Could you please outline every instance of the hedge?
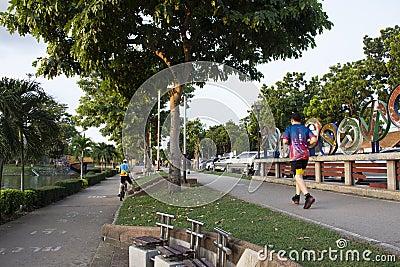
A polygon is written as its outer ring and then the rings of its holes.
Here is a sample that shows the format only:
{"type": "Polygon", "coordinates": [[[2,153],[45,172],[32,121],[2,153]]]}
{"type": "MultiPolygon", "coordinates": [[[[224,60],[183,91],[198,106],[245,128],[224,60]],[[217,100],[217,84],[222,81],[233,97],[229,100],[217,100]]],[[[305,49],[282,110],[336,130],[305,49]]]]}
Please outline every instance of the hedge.
{"type": "Polygon", "coordinates": [[[38,198],[38,194],[36,190],[29,189],[24,191],[24,208],[29,211],[33,210],[38,207],[40,206],[39,200],[38,198]]]}
{"type": "MultiPolygon", "coordinates": [[[[36,208],[43,207],[80,191],[82,187],[90,186],[100,182],[106,178],[106,173],[104,172],[99,174],[97,173],[86,175],[85,179],[69,179],[56,182],[53,186],[46,186],[35,189],[29,189],[22,192],[16,189],[12,189],[2,190],[0,196],[0,211],[1,215],[11,215],[18,212],[20,210],[21,204],[26,210],[30,211],[36,208]]],[[[112,170],[111,174],[116,173],[116,170],[112,170]]]]}
{"type": "Polygon", "coordinates": [[[17,212],[20,208],[20,206],[24,204],[24,192],[23,194],[20,190],[14,189],[8,189],[6,190],[2,190],[1,193],[0,197],[2,200],[0,206],[1,204],[1,213],[7,215],[17,212]]]}
{"type": "Polygon", "coordinates": [[[117,170],[115,169],[106,169],[105,172],[106,177],[111,177],[117,174],[117,170]]]}
{"type": "Polygon", "coordinates": [[[68,195],[71,195],[80,191],[82,187],[83,183],[81,179],[68,179],[64,180],[58,181],[54,183],[54,186],[58,186],[65,187],[68,195]]]}
{"type": "Polygon", "coordinates": [[[64,198],[69,195],[68,194],[67,190],[65,187],[61,186],[43,186],[45,187],[41,187],[36,190],[38,199],[38,203],[40,207],[43,207],[51,203],[55,202],[64,198]]]}
{"type": "Polygon", "coordinates": [[[104,172],[103,173],[97,174],[87,174],[85,177],[85,178],[88,182],[88,185],[91,186],[96,184],[104,180],[105,180],[106,176],[104,172]]]}

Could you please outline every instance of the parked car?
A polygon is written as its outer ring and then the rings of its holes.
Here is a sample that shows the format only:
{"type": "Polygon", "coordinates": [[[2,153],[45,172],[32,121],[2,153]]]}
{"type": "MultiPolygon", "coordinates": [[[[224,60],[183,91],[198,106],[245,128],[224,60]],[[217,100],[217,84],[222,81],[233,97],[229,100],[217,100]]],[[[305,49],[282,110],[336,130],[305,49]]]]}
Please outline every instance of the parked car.
{"type": "Polygon", "coordinates": [[[199,165],[199,169],[204,170],[202,169],[206,169],[206,166],[207,160],[204,160],[200,162],[199,165]]]}
{"type": "Polygon", "coordinates": [[[214,163],[218,160],[220,159],[217,157],[214,158],[210,158],[212,159],[207,160],[206,164],[205,169],[211,171],[209,170],[214,170],[215,166],[214,163]]]}
{"type": "Polygon", "coordinates": [[[221,157],[214,163],[215,167],[215,171],[222,171],[222,172],[226,171],[226,169],[227,165],[232,163],[232,160],[236,157],[221,157]]]}
{"type": "Polygon", "coordinates": [[[231,163],[231,167],[233,171],[239,172],[243,174],[250,175],[254,174],[254,159],[257,157],[258,153],[257,151],[245,151],[247,152],[243,152],[236,157],[232,159],[231,163]]]}

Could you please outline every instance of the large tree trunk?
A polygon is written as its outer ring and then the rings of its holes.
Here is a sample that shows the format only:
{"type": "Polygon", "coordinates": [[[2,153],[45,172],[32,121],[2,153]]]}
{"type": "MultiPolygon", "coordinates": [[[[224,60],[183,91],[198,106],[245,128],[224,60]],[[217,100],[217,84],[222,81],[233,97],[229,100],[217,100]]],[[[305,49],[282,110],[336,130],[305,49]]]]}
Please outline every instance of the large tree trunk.
{"type": "Polygon", "coordinates": [[[180,170],[181,162],[181,153],[179,145],[180,123],[180,115],[179,108],[180,98],[182,94],[182,85],[177,85],[171,90],[169,94],[170,98],[170,115],[171,119],[170,140],[170,153],[169,158],[170,162],[169,167],[169,175],[168,179],[169,181],[168,192],[171,194],[180,191],[181,179],[181,168],[180,170]]]}

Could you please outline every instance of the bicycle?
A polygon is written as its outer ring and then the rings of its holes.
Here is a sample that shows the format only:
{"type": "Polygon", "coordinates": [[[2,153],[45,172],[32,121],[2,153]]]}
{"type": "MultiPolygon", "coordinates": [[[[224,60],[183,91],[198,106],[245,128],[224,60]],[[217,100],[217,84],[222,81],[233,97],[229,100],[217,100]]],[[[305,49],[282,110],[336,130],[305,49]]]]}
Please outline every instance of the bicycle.
{"type": "Polygon", "coordinates": [[[119,195],[120,199],[120,201],[124,201],[123,200],[127,191],[127,181],[125,180],[121,187],[121,190],[119,195]]]}

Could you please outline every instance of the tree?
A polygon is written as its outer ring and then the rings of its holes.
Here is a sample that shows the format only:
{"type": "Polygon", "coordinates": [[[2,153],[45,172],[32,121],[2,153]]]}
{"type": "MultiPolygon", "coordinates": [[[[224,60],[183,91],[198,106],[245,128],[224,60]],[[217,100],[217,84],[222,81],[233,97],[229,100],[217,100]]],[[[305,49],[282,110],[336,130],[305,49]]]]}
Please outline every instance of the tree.
{"type": "MultiPolygon", "coordinates": [[[[129,73],[137,78],[153,72],[155,66],[161,68],[169,68],[179,63],[195,61],[207,61],[224,63],[248,75],[252,79],[259,79],[262,75],[256,68],[256,64],[265,63],[273,59],[301,56],[303,50],[315,46],[314,37],[325,29],[330,29],[332,25],[318,0],[290,1],[257,1],[249,0],[227,1],[212,1],[176,0],[163,2],[151,0],[146,2],[125,0],[74,1],[68,2],[57,0],[40,4],[33,0],[23,1],[11,0],[8,12],[1,14],[2,23],[11,32],[17,31],[22,35],[29,33],[49,44],[47,51],[50,57],[40,59],[36,62],[40,73],[51,77],[64,73],[68,76],[76,74],[87,76],[95,70],[105,77],[115,77],[119,73],[129,73]],[[126,62],[134,62],[141,66],[140,62],[149,62],[150,68],[141,68],[137,72],[126,62]],[[126,64],[132,72],[127,71],[126,64]]],[[[174,184],[180,185],[179,154],[179,111],[178,107],[184,88],[178,83],[170,93],[171,127],[170,137],[171,141],[170,158],[174,161],[170,166],[169,180],[174,184]]],[[[185,72],[192,71],[189,65],[185,72]]]]}
{"type": "Polygon", "coordinates": [[[305,73],[287,73],[282,81],[276,82],[275,86],[271,86],[269,87],[265,85],[260,89],[263,97],[262,101],[266,102],[265,106],[269,106],[273,114],[276,127],[283,131],[290,124],[290,117],[293,112],[298,112],[303,113],[303,111],[309,104],[309,102],[313,96],[317,95],[319,88],[318,78],[314,77],[309,83],[304,79],[305,73]]]}
{"type": "MultiPolygon", "coordinates": [[[[1,191],[2,177],[3,171],[3,167],[6,161],[10,159],[15,155],[13,149],[14,148],[18,147],[18,142],[16,128],[13,124],[13,121],[6,118],[0,111],[0,193],[1,191]]],[[[0,101],[0,105],[3,104],[3,101],[0,101]]],[[[6,98],[10,97],[8,96],[3,96],[6,98]]]]}
{"type": "Polygon", "coordinates": [[[365,35],[363,42],[364,44],[364,53],[366,56],[366,67],[370,76],[368,78],[369,83],[374,92],[378,94],[380,99],[384,101],[387,101],[390,91],[400,83],[399,69],[400,61],[400,28],[397,24],[395,27],[380,30],[381,36],[374,38],[365,35]]]}
{"type": "MultiPolygon", "coordinates": [[[[194,159],[192,158],[198,159],[199,155],[200,142],[205,136],[205,128],[204,130],[205,125],[201,123],[200,119],[196,118],[196,119],[191,121],[187,121],[186,128],[187,128],[186,133],[186,155],[187,159],[194,159]]],[[[183,139],[184,137],[183,132],[183,128],[181,131],[180,139],[181,147],[183,147],[183,139]]]]}
{"type": "Polygon", "coordinates": [[[16,135],[10,143],[13,147],[8,148],[21,158],[21,191],[24,191],[24,169],[25,159],[29,157],[33,159],[37,158],[43,155],[48,149],[51,144],[53,139],[57,137],[59,133],[59,129],[57,125],[57,118],[55,118],[53,112],[57,104],[51,97],[46,94],[37,82],[33,81],[17,80],[13,79],[3,78],[0,82],[0,91],[2,96],[9,96],[2,100],[1,109],[0,111],[4,117],[4,121],[9,121],[8,126],[14,128],[7,131],[11,131],[16,135]]]}
{"type": "Polygon", "coordinates": [[[63,104],[59,104],[54,108],[53,113],[57,120],[57,124],[59,128],[59,135],[54,138],[48,152],[48,156],[55,159],[59,158],[67,153],[68,148],[71,142],[73,136],[77,135],[78,133],[73,122],[70,114],[66,113],[67,106],[63,104]]]}
{"type": "Polygon", "coordinates": [[[342,65],[340,64],[330,67],[330,72],[324,75],[321,79],[321,88],[319,93],[314,95],[311,99],[308,107],[305,107],[304,112],[308,117],[314,117],[319,119],[322,124],[333,123],[338,124],[346,117],[357,117],[360,112],[361,108],[372,96],[373,90],[369,88],[368,76],[369,76],[364,60],[353,62],[342,65]]]}
{"type": "Polygon", "coordinates": [[[80,159],[81,171],[80,178],[83,179],[83,174],[84,158],[86,154],[87,156],[92,146],[92,142],[90,138],[86,138],[84,133],[84,135],[83,136],[78,134],[72,138],[71,146],[72,154],[80,159]]]}
{"type": "Polygon", "coordinates": [[[216,126],[210,127],[206,134],[206,138],[208,138],[212,140],[216,146],[217,152],[216,150],[217,155],[220,155],[231,151],[231,144],[229,135],[224,126],[225,125],[220,125],[216,126]]]}
{"type": "Polygon", "coordinates": [[[116,149],[115,149],[114,145],[108,144],[107,144],[103,142],[99,143],[93,143],[92,146],[92,158],[100,164],[102,170],[103,169],[103,165],[104,163],[104,168],[106,168],[106,164],[109,163],[112,158],[117,155],[116,149]]]}

